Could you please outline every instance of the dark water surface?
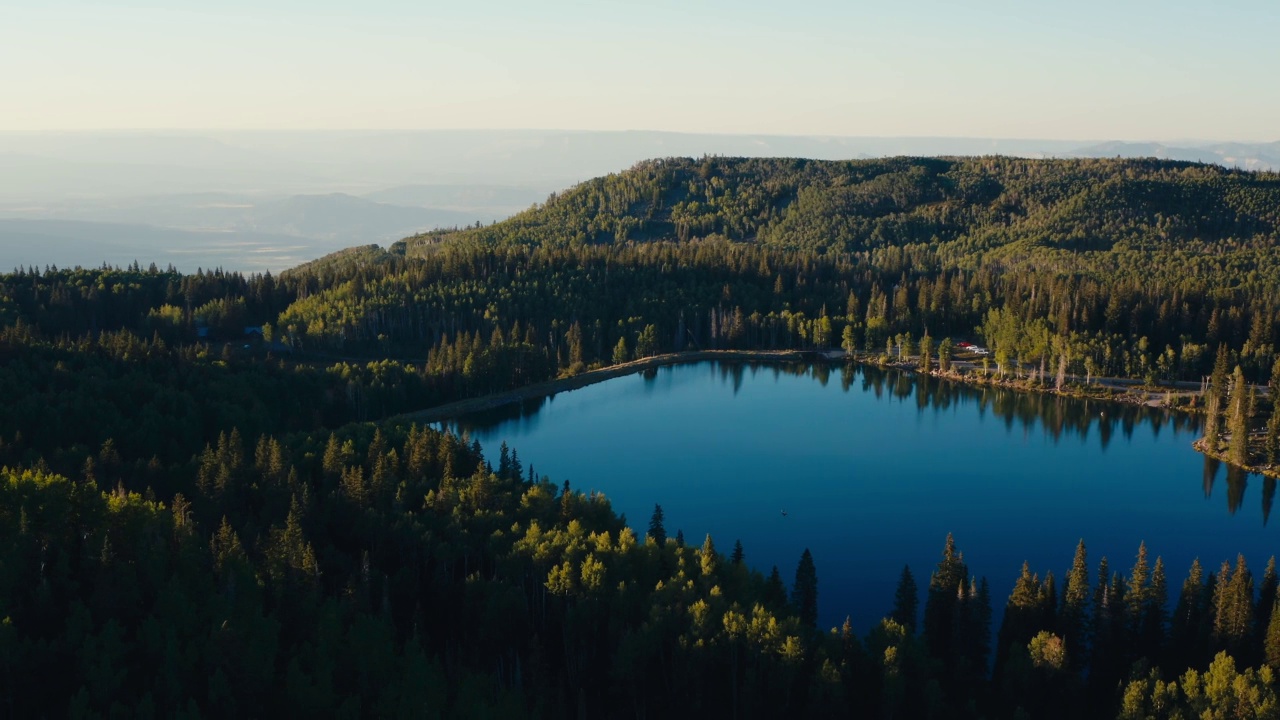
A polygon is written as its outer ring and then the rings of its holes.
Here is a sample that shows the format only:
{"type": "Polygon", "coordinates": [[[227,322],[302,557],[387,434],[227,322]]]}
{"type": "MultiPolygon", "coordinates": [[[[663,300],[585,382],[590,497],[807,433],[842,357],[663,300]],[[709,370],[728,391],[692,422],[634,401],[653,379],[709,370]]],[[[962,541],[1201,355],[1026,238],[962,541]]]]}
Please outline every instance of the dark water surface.
{"type": "Polygon", "coordinates": [[[953,532],[973,575],[988,577],[998,616],[1025,559],[1041,575],[1051,570],[1062,585],[1078,539],[1086,539],[1092,574],[1104,554],[1115,571],[1128,572],[1141,541],[1165,561],[1174,594],[1197,555],[1210,571],[1242,551],[1257,575],[1275,548],[1276,529],[1266,526],[1275,482],[1218,467],[1190,448],[1199,428],[1192,419],[1132,406],[978,388],[876,369],[699,363],[620,378],[532,403],[460,419],[454,426],[471,434],[495,460],[501,441],[517,450],[522,462],[559,484],[568,478],[575,489],[601,491],[642,537],[655,503],[663,505],[669,536],[682,529],[687,542],[698,545],[709,532],[723,554],[740,538],[749,564],[765,572],[777,564],[789,586],[803,548],[811,548],[819,576],[820,624],[834,627],[848,615],[862,632],[890,610],[900,569],[909,563],[923,594],[948,532],[953,532]]]}

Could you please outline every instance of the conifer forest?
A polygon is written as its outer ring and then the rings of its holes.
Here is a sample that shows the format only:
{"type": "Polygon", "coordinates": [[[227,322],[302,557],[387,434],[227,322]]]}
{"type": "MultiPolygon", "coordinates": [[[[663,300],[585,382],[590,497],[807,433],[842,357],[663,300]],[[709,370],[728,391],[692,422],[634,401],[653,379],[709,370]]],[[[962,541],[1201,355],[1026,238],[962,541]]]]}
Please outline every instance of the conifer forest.
{"type": "MultiPolygon", "coordinates": [[[[821,626],[823,567],[807,550],[787,567],[756,567],[752,548],[731,537],[682,537],[665,524],[660,498],[649,518],[622,518],[605,495],[552,481],[520,447],[487,448],[413,414],[689,351],[788,352],[818,362],[881,364],[1017,390],[1111,398],[1122,380],[1205,426],[1199,450],[1240,468],[1270,474],[1280,452],[1280,175],[1165,160],[1037,160],[1000,157],[893,158],[842,162],[713,157],[657,159],[568,188],[508,220],[419,234],[387,246],[357,246],[274,275],[164,269],[141,259],[126,268],[15,267],[0,282],[0,718],[424,717],[455,718],[1280,718],[1280,598],[1275,557],[1203,557],[1189,567],[1166,567],[1159,547],[1135,547],[1129,557],[1097,557],[1084,531],[1070,567],[1023,567],[1014,587],[995,587],[969,570],[961,537],[939,536],[933,567],[907,567],[875,626],[821,626]]],[[[891,546],[847,548],[901,565],[891,546]]]]}

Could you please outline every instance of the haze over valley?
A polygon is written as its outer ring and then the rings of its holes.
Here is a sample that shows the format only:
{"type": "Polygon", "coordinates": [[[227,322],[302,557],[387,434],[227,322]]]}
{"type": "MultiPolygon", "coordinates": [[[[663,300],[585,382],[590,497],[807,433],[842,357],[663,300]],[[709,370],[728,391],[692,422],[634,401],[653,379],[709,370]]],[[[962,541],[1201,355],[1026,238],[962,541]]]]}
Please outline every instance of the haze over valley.
{"type": "Polygon", "coordinates": [[[1152,157],[1207,162],[1248,169],[1280,168],[1280,143],[1192,143],[1180,144],[926,137],[838,137],[635,132],[519,130],[436,130],[430,131],[159,131],[0,133],[0,268],[53,265],[61,267],[158,263],[189,272],[201,268],[273,273],[346,247],[372,243],[384,245],[421,231],[491,223],[520,211],[582,181],[623,170],[650,158],[706,155],[848,159],[892,156],[980,155],[997,154],[1028,157],[1152,157]]]}

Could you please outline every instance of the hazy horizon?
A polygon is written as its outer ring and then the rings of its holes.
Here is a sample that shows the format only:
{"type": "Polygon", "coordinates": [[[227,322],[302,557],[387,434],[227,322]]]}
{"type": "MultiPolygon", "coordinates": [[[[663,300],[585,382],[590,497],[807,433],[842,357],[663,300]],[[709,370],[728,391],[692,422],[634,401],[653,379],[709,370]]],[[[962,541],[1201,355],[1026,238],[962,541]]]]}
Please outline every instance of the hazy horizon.
{"type": "Polygon", "coordinates": [[[772,132],[714,132],[671,130],[637,127],[596,129],[585,127],[543,127],[521,126],[473,128],[463,127],[327,127],[301,128],[275,127],[244,127],[226,128],[194,126],[138,127],[34,128],[0,128],[0,135],[202,135],[206,136],[268,134],[351,134],[488,133],[637,134],[732,137],[737,138],[766,137],[802,139],[881,140],[930,140],[1050,142],[1054,143],[1095,144],[1111,142],[1142,143],[1146,142],[1170,145],[1188,145],[1230,143],[1254,145],[1280,143],[1280,130],[1273,132],[1271,136],[1231,139],[1219,137],[1089,136],[1068,137],[1064,136],[932,134],[828,134],[772,132]]]}
{"type": "Polygon", "coordinates": [[[616,172],[653,157],[720,155],[803,157],[828,161],[899,155],[1012,155],[1028,157],[1156,156],[1254,169],[1280,169],[1280,143],[1229,143],[1175,144],[1004,138],[817,136],[626,131],[480,130],[373,130],[161,131],[0,131],[0,268],[143,263],[172,264],[183,271],[213,267],[245,271],[282,270],[344,247],[393,241],[424,230],[498,221],[590,178],[616,172]]]}

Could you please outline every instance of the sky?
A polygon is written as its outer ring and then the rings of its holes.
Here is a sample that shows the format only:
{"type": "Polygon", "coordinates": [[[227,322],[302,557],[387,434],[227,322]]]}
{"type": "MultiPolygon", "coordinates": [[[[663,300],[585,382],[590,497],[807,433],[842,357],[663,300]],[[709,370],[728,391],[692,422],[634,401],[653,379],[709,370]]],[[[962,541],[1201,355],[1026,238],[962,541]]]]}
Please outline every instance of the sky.
{"type": "Polygon", "coordinates": [[[984,137],[1101,140],[1209,140],[1270,141],[1280,139],[1279,45],[1280,3],[1273,0],[1081,0],[1041,3],[1006,0],[767,0],[472,0],[457,3],[434,0],[220,0],[0,0],[0,131],[135,129],[564,129],[803,135],[984,137]]]}

